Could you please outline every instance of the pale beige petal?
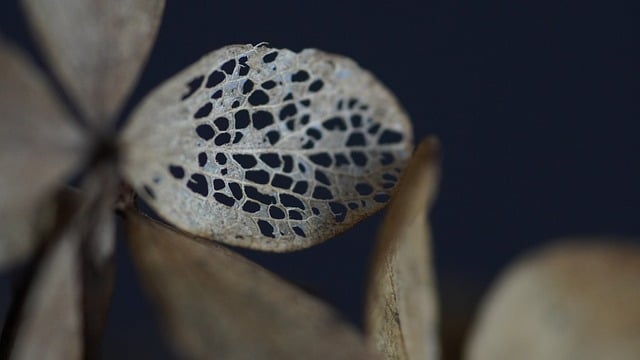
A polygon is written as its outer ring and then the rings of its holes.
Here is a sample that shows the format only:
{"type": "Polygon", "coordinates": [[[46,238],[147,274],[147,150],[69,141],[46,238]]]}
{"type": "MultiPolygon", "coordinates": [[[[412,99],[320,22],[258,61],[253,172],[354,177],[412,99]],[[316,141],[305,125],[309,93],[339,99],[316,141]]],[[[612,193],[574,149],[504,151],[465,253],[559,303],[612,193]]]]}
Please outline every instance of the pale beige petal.
{"type": "Polygon", "coordinates": [[[48,212],[42,207],[53,189],[80,164],[86,155],[87,144],[78,128],[73,124],[69,115],[54,96],[51,88],[44,77],[21,51],[0,39],[0,170],[0,252],[0,269],[23,259],[31,252],[35,244],[36,223],[43,222],[48,212]]]}
{"type": "Polygon", "coordinates": [[[335,236],[385,205],[409,156],[412,145],[411,123],[392,94],[372,75],[347,58],[310,49],[297,53],[265,46],[234,45],[213,52],[155,90],[134,113],[123,135],[122,146],[124,155],[123,172],[148,203],[168,221],[189,232],[225,243],[269,251],[289,251],[307,247],[335,236]]]}
{"type": "Polygon", "coordinates": [[[77,104],[84,115],[98,126],[110,126],[121,107],[136,83],[155,39],[159,27],[165,0],[23,0],[23,4],[31,24],[52,68],[71,97],[77,104]]]}
{"type": "Polygon", "coordinates": [[[418,147],[401,179],[398,191],[390,203],[383,223],[380,229],[371,267],[365,314],[365,325],[368,338],[383,355],[385,359],[438,359],[439,353],[437,330],[437,302],[435,290],[433,268],[431,262],[431,236],[427,219],[428,211],[436,193],[439,176],[439,146],[436,138],[427,138],[418,147]]]}
{"type": "Polygon", "coordinates": [[[363,337],[335,315],[325,304],[288,284],[259,266],[215,243],[201,243],[144,217],[130,209],[125,215],[125,225],[132,254],[141,276],[150,291],[151,297],[156,303],[181,357],[192,359],[323,359],[371,359],[376,357],[366,349],[363,337]]]}
{"type": "Polygon", "coordinates": [[[80,234],[72,230],[65,234],[51,247],[40,264],[30,285],[30,290],[21,307],[20,322],[16,329],[16,333],[10,353],[12,359],[20,360],[22,359],[65,360],[82,359],[83,349],[82,287],[81,283],[79,246],[80,234]]]}
{"type": "Polygon", "coordinates": [[[569,243],[562,243],[528,255],[508,268],[491,290],[481,309],[467,348],[466,358],[472,360],[544,359],[548,360],[573,359],[587,360],[608,359],[625,360],[640,359],[640,246],[622,243],[614,239],[580,239],[569,243]]]}

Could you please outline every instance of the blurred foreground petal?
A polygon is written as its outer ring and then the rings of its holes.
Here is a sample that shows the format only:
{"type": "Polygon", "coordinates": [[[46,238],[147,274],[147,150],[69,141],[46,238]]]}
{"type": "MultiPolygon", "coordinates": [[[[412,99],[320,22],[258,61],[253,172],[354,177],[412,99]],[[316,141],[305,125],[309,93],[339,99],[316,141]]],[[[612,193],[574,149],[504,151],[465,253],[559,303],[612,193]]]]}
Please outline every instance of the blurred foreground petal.
{"type": "Polygon", "coordinates": [[[37,213],[54,188],[83,160],[87,144],[78,128],[74,126],[69,116],[57,100],[45,78],[22,52],[0,39],[0,112],[2,116],[0,123],[0,214],[0,269],[23,259],[30,254],[35,244],[36,222],[46,215],[37,213]]]}
{"type": "Polygon", "coordinates": [[[603,359],[627,360],[640,359],[640,247],[636,245],[616,243],[614,238],[596,242],[587,241],[559,244],[531,254],[512,265],[494,286],[482,306],[467,349],[467,358],[472,360],[541,359],[549,360],[572,359],[590,360],[603,359]]]}
{"type": "Polygon", "coordinates": [[[9,359],[82,359],[83,347],[82,290],[81,279],[81,264],[79,247],[81,235],[78,227],[71,227],[52,242],[36,267],[28,285],[25,296],[17,299],[18,303],[3,331],[3,352],[10,354],[9,359]]]}
{"type": "Polygon", "coordinates": [[[437,359],[439,355],[437,339],[437,307],[430,250],[431,237],[427,221],[427,214],[436,192],[439,175],[439,146],[436,138],[427,138],[418,147],[401,179],[398,192],[394,196],[389,206],[379,234],[374,255],[368,288],[366,314],[366,329],[370,339],[386,359],[437,359]]]}
{"type": "Polygon", "coordinates": [[[23,3],[31,24],[49,61],[51,66],[70,95],[87,118],[99,126],[110,125],[106,122],[114,119],[136,82],[155,39],[164,7],[164,0],[24,0],[23,3]]]}
{"type": "Polygon", "coordinates": [[[203,359],[208,358],[231,359],[368,359],[375,358],[367,349],[363,339],[353,328],[342,321],[326,305],[283,281],[259,266],[223,247],[213,243],[203,244],[194,239],[178,233],[139,214],[134,210],[128,210],[124,219],[132,254],[140,274],[159,308],[181,356],[186,358],[203,359]]]}

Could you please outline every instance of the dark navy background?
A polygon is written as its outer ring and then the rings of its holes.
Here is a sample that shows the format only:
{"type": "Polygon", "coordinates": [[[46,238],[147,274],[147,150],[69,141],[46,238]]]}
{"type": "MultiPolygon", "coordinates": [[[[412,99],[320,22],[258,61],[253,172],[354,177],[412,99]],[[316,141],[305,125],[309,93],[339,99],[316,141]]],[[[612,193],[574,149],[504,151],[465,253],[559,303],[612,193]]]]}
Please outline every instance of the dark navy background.
{"type": "MultiPolygon", "coordinates": [[[[615,1],[597,3],[561,1],[441,1],[356,1],[335,0],[318,2],[236,1],[169,1],[156,45],[127,111],[156,85],[207,53],[228,44],[270,42],[272,46],[296,50],[313,47],[350,56],[377,75],[401,100],[414,121],[416,139],[435,133],[443,144],[443,176],[440,194],[432,215],[435,259],[448,345],[456,343],[480,296],[501,268],[516,256],[553,238],[574,235],[640,235],[639,104],[640,87],[638,47],[638,6],[615,1]]],[[[340,237],[311,249],[284,255],[241,252],[331,303],[349,320],[360,325],[366,265],[380,215],[366,221],[340,237]]],[[[104,350],[105,358],[170,357],[122,242],[119,246],[117,284],[104,350]]],[[[6,37],[35,51],[15,0],[10,0],[0,6],[0,27],[6,37]]],[[[0,292],[7,294],[9,285],[5,275],[0,284],[0,292]]],[[[4,316],[8,296],[0,299],[4,316]]]]}

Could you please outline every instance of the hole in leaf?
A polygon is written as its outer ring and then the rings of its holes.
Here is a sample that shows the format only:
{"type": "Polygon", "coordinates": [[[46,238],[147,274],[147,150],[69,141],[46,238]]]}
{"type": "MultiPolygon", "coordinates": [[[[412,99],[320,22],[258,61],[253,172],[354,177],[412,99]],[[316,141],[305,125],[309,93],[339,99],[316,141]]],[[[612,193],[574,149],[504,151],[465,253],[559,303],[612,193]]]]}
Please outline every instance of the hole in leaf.
{"type": "Polygon", "coordinates": [[[265,134],[268,140],[271,145],[275,145],[278,141],[280,137],[280,133],[278,131],[274,130],[273,130],[271,131],[270,131],[265,134]]]}
{"type": "Polygon", "coordinates": [[[390,198],[389,194],[381,193],[380,194],[376,194],[373,199],[377,202],[380,203],[382,203],[387,202],[390,198]]]}
{"type": "Polygon", "coordinates": [[[263,235],[268,237],[275,238],[275,235],[273,234],[274,230],[274,227],[268,222],[264,220],[258,220],[257,223],[261,232],[263,235]]]}
{"type": "Polygon", "coordinates": [[[297,235],[302,237],[306,237],[306,235],[303,229],[298,226],[293,226],[292,228],[293,230],[297,235]]]}
{"type": "Polygon", "coordinates": [[[187,183],[187,187],[192,191],[205,197],[208,196],[209,191],[206,177],[201,174],[197,173],[192,175],[187,183]]]}
{"type": "Polygon", "coordinates": [[[213,121],[216,126],[220,131],[224,131],[228,129],[229,127],[229,120],[225,117],[219,117],[213,121]]]}
{"type": "Polygon", "coordinates": [[[260,206],[258,203],[248,200],[244,203],[244,204],[242,208],[245,211],[250,213],[254,213],[260,210],[260,206]]]}
{"type": "Polygon", "coordinates": [[[377,143],[381,145],[388,144],[398,143],[402,141],[403,137],[402,133],[390,130],[385,130],[381,135],[377,143]]]}
{"type": "Polygon", "coordinates": [[[193,79],[187,84],[188,90],[181,98],[181,100],[184,100],[188,98],[196,92],[200,87],[204,79],[204,75],[199,76],[193,79]]]}
{"type": "Polygon", "coordinates": [[[284,211],[277,207],[272,205],[272,206],[269,207],[269,214],[272,218],[277,219],[283,219],[285,218],[285,214],[284,211]]]}
{"type": "Polygon", "coordinates": [[[252,168],[257,165],[257,161],[253,155],[238,154],[234,154],[233,156],[232,154],[233,159],[245,169],[249,169],[252,168]]]}
{"type": "Polygon", "coordinates": [[[309,75],[307,71],[303,70],[300,70],[294,74],[292,74],[291,79],[292,82],[303,82],[308,80],[309,79],[309,75]]]}
{"type": "Polygon", "coordinates": [[[257,201],[267,205],[276,203],[276,200],[274,196],[266,194],[264,194],[258,191],[255,187],[251,186],[244,186],[245,194],[250,198],[257,201]]]}
{"type": "Polygon", "coordinates": [[[216,192],[214,195],[215,200],[222,204],[223,204],[230,207],[234,205],[236,200],[222,193],[216,192]]]}
{"type": "Polygon", "coordinates": [[[279,52],[275,51],[264,55],[262,59],[264,63],[269,63],[274,62],[279,52]]]}
{"type": "Polygon", "coordinates": [[[332,160],[330,156],[326,153],[318,153],[320,154],[316,154],[309,156],[309,159],[314,163],[318,165],[326,167],[330,167],[332,162],[332,160]]]}
{"type": "Polygon", "coordinates": [[[220,146],[226,144],[230,142],[231,138],[230,134],[228,133],[222,133],[217,136],[216,137],[214,141],[216,145],[220,146]]]}
{"type": "Polygon", "coordinates": [[[284,155],[282,158],[284,163],[283,168],[283,172],[288,173],[292,172],[293,168],[293,160],[291,156],[289,155],[284,155]]]}
{"type": "Polygon", "coordinates": [[[245,176],[245,178],[253,182],[261,184],[267,184],[269,181],[269,174],[267,171],[263,170],[249,170],[251,171],[246,171],[245,176]]]}
{"type": "Polygon", "coordinates": [[[370,195],[374,190],[372,186],[366,183],[359,183],[355,187],[358,193],[363,196],[370,195]]]}
{"type": "Polygon", "coordinates": [[[212,139],[215,134],[215,132],[211,126],[207,124],[201,124],[203,125],[199,125],[196,129],[196,132],[198,136],[207,141],[212,139]]]}
{"type": "Polygon", "coordinates": [[[214,179],[213,182],[213,186],[214,190],[219,190],[225,187],[225,183],[223,180],[219,179],[214,179]]]}
{"type": "Polygon", "coordinates": [[[269,125],[273,124],[274,121],[273,116],[270,112],[260,110],[253,113],[252,118],[254,128],[255,128],[259,130],[264,128],[269,125]]]}
{"type": "Polygon", "coordinates": [[[332,212],[335,216],[335,218],[336,222],[340,223],[344,221],[347,213],[347,208],[342,204],[338,202],[330,202],[329,205],[332,212]]]}
{"type": "Polygon", "coordinates": [[[308,183],[305,181],[298,181],[294,187],[293,190],[293,192],[303,195],[305,194],[308,189],[308,183]]]}
{"type": "Polygon", "coordinates": [[[299,208],[303,210],[305,209],[305,206],[303,202],[298,198],[292,195],[286,194],[279,194],[280,200],[282,204],[286,207],[295,207],[299,208]]]}
{"type": "Polygon", "coordinates": [[[323,186],[315,186],[312,196],[313,198],[321,200],[329,200],[333,198],[333,196],[329,189],[323,186]]]}
{"type": "Polygon", "coordinates": [[[225,78],[225,74],[220,71],[216,70],[210,74],[207,80],[206,87],[208,88],[212,88],[216,86],[221,83],[225,78]]]}
{"type": "Polygon", "coordinates": [[[288,213],[289,218],[293,220],[302,220],[303,218],[302,214],[298,211],[294,210],[289,210],[288,213]]]}
{"type": "Polygon", "coordinates": [[[257,89],[259,90],[255,90],[249,97],[248,100],[251,105],[255,106],[266,105],[269,101],[269,97],[264,91],[257,89]]]}
{"type": "Polygon", "coordinates": [[[322,126],[328,130],[336,130],[345,131],[347,130],[347,126],[343,118],[341,117],[334,117],[324,121],[322,126]]]}
{"type": "Polygon", "coordinates": [[[266,153],[260,155],[260,159],[269,166],[273,168],[277,168],[281,165],[281,161],[279,156],[275,153],[266,153]]]}
{"type": "Polygon", "coordinates": [[[233,74],[236,64],[236,63],[235,59],[231,59],[222,65],[221,68],[223,71],[229,75],[233,74]]]}
{"type": "Polygon", "coordinates": [[[323,81],[321,79],[317,79],[309,85],[309,91],[313,92],[317,92],[321,90],[324,85],[323,81]]]}
{"type": "Polygon", "coordinates": [[[177,179],[181,179],[184,177],[185,173],[184,168],[180,166],[176,165],[169,165],[168,169],[170,173],[173,177],[177,179]]]}
{"type": "Polygon", "coordinates": [[[239,184],[234,182],[229,182],[228,185],[233,195],[237,200],[241,200],[243,197],[242,189],[241,188],[239,184]]]}
{"type": "Polygon", "coordinates": [[[295,104],[288,104],[281,109],[279,114],[279,118],[280,120],[284,120],[297,114],[297,108],[295,104]]]}
{"type": "Polygon", "coordinates": [[[242,129],[247,127],[250,123],[250,116],[248,111],[246,110],[241,110],[237,112],[236,112],[234,116],[235,120],[235,128],[238,129],[242,129]]]}
{"type": "Polygon", "coordinates": [[[226,164],[227,160],[227,158],[225,154],[221,153],[217,153],[215,157],[217,163],[221,165],[222,165],[226,164]]]}
{"type": "Polygon", "coordinates": [[[271,182],[272,186],[284,189],[289,189],[292,183],[293,183],[293,179],[287,176],[280,174],[275,174],[271,182]]]}
{"type": "Polygon", "coordinates": [[[199,165],[200,167],[204,167],[206,164],[208,160],[207,154],[204,152],[202,152],[198,154],[198,159],[199,165]]]}
{"type": "Polygon", "coordinates": [[[330,186],[331,184],[327,176],[322,171],[316,170],[315,173],[315,179],[320,182],[326,185],[328,185],[330,186]]]}

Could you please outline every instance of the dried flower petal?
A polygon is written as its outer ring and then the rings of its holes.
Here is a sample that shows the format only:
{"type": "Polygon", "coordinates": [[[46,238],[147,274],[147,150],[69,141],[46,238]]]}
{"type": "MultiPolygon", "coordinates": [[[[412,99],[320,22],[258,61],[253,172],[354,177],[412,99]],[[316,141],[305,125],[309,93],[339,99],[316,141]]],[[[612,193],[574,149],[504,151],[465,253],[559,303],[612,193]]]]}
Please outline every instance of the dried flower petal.
{"type": "Polygon", "coordinates": [[[12,359],[82,359],[83,347],[83,326],[80,270],[79,233],[72,230],[65,234],[53,246],[42,261],[30,286],[29,292],[21,307],[20,319],[10,352],[12,359]]]}
{"type": "Polygon", "coordinates": [[[439,355],[437,339],[437,309],[430,250],[430,233],[427,221],[427,214],[436,192],[439,175],[438,142],[433,138],[427,138],[416,150],[401,180],[398,191],[390,204],[379,234],[371,270],[367,297],[366,316],[366,329],[369,338],[386,359],[437,359],[439,355]]]}
{"type": "Polygon", "coordinates": [[[305,50],[299,53],[264,46],[234,45],[215,51],[170,80],[149,96],[134,114],[122,139],[125,158],[123,171],[139,192],[159,214],[175,225],[192,233],[230,244],[271,251],[288,251],[307,247],[332,237],[384,206],[409,155],[412,140],[410,124],[406,115],[391,93],[372,76],[349,59],[315,50],[305,50]]]}
{"type": "Polygon", "coordinates": [[[326,305],[288,284],[254,263],[219,245],[212,243],[203,244],[130,210],[126,212],[125,224],[131,250],[139,271],[160,309],[169,330],[182,356],[195,359],[213,358],[232,359],[372,359],[372,354],[366,349],[363,338],[353,328],[342,321],[326,305]]]}
{"type": "Polygon", "coordinates": [[[525,257],[510,267],[493,288],[482,307],[467,348],[466,358],[474,360],[527,359],[574,359],[589,360],[604,359],[631,360],[640,358],[640,246],[618,243],[613,239],[599,239],[595,241],[581,240],[570,243],[558,244],[525,257]]]}
{"type": "Polygon", "coordinates": [[[22,52],[0,39],[0,112],[2,116],[0,123],[0,212],[0,269],[23,259],[34,249],[37,224],[47,217],[41,206],[47,199],[54,187],[80,163],[86,153],[87,144],[78,128],[69,121],[70,117],[56,99],[44,76],[36,69],[22,52]]]}
{"type": "Polygon", "coordinates": [[[66,89],[88,119],[100,126],[109,126],[135,84],[155,39],[164,6],[164,0],[100,0],[96,1],[74,0],[23,0],[24,8],[53,69],[66,89]]]}

